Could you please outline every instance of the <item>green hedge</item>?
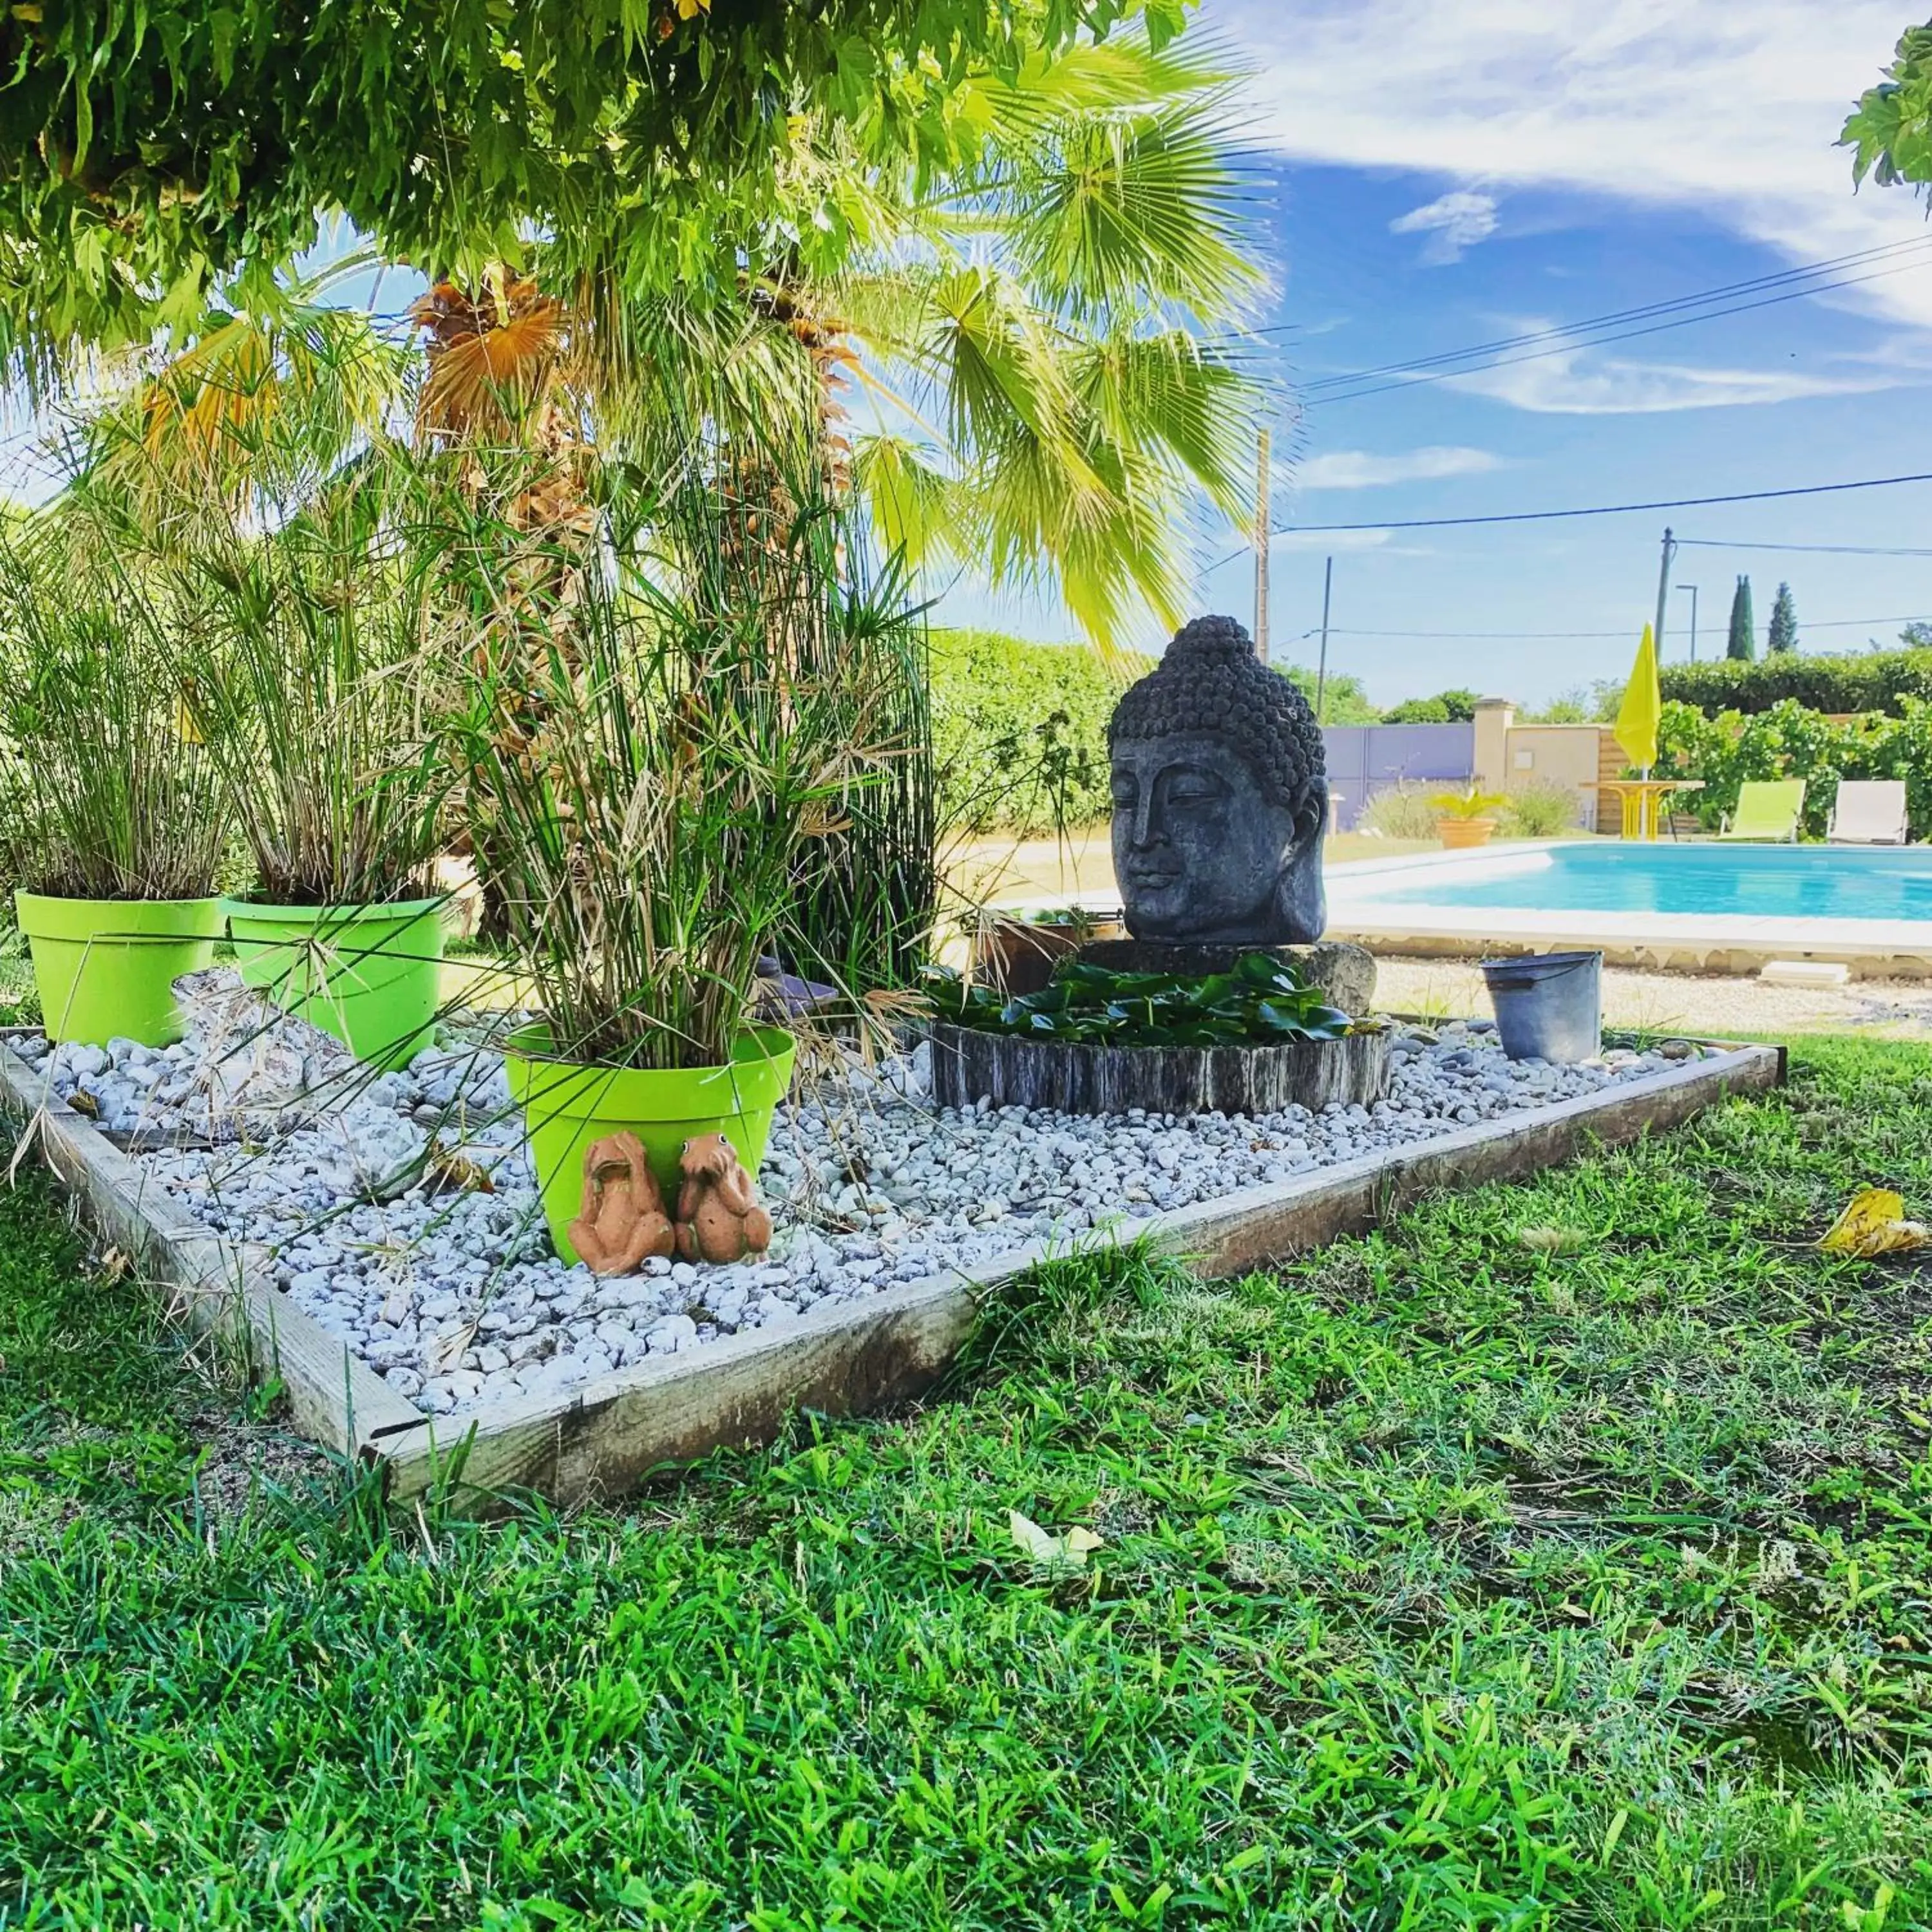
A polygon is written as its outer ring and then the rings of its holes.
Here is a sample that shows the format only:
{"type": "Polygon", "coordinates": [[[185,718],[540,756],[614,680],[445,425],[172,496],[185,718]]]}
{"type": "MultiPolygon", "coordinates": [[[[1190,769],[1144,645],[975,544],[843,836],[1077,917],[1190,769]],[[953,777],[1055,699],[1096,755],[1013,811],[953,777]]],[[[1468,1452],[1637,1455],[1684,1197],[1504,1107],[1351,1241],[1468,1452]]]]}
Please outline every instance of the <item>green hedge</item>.
{"type": "MultiPolygon", "coordinates": [[[[1154,667],[1153,658],[1128,652],[1111,669],[1085,646],[1034,644],[986,630],[936,629],[932,635],[932,698],[943,815],[946,825],[958,830],[1036,836],[1052,832],[1060,802],[1070,825],[1104,819],[1111,810],[1105,728],[1121,689],[1154,667]]],[[[1354,676],[1330,677],[1324,707],[1330,724],[1369,722],[1378,716],[1354,676]]],[[[1283,672],[1313,701],[1314,674],[1302,667],[1286,667],[1283,672]]]]}
{"type": "Polygon", "coordinates": [[[1839,656],[1810,656],[1785,652],[1755,662],[1724,660],[1695,664],[1677,664],[1662,668],[1660,680],[1664,698],[1694,706],[1711,718],[1727,710],[1754,716],[1789,701],[1820,712],[1843,714],[1877,711],[1900,717],[1907,697],[1932,701],[1932,648],[1839,656]]]}
{"type": "Polygon", "coordinates": [[[1932,702],[1910,695],[1900,699],[1900,716],[1868,713],[1842,724],[1789,700],[1751,716],[1731,710],[1712,718],[1682,701],[1666,701],[1660,723],[1658,776],[1701,778],[1706,788],[1688,801],[1706,830],[1717,830],[1723,814],[1735,809],[1741,784],[1746,780],[1802,777],[1807,782],[1803,829],[1808,837],[1823,836],[1840,778],[1902,778],[1906,782],[1909,824],[1914,839],[1932,838],[1932,702]]]}
{"type": "Polygon", "coordinates": [[[1130,655],[1117,673],[1086,646],[1030,644],[985,630],[934,630],[932,640],[932,699],[943,816],[947,825],[966,831],[1002,830],[1032,836],[1053,830],[1058,796],[1071,824],[1105,818],[1111,807],[1105,728],[1120,690],[1152,666],[1153,660],[1130,655]]]}

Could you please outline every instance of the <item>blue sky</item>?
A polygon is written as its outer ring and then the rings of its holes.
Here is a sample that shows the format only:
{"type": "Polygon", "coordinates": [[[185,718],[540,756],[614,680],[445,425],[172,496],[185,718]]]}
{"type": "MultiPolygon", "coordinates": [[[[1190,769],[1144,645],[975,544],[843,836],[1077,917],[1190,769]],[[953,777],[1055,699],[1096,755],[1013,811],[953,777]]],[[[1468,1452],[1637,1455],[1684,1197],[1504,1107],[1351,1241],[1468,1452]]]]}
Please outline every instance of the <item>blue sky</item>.
{"type": "MultiPolygon", "coordinates": [[[[1928,234],[1924,208],[1900,190],[1852,192],[1847,154],[1832,146],[1850,100],[1876,76],[1906,16],[1892,0],[1771,0],[1741,10],[1702,0],[1205,0],[1198,20],[1256,70],[1242,104],[1257,242],[1274,280],[1255,360],[1283,385],[1276,521],[1367,522],[1713,494],[1926,470],[1927,387],[1932,380],[1932,256],[1864,285],[1578,352],[1328,406],[1296,406],[1295,385],[1696,292],[1928,234]]],[[[1359,674],[1378,700],[1462,683],[1532,701],[1624,670],[1655,598],[1661,528],[1702,539],[1932,548],[1932,484],[1823,498],[1496,530],[1280,538],[1274,548],[1271,614],[1277,656],[1312,654],[1325,554],[1336,555],[1332,665],[1359,674]],[[1420,632],[1612,632],[1611,638],[1402,638],[1420,632]]],[[[1736,574],[1750,573],[1761,632],[1780,578],[1790,580],[1802,621],[1932,616],[1932,560],[1687,548],[1673,577],[1700,585],[1700,655],[1720,647],[1736,574]]],[[[1036,637],[1067,634],[1051,610],[988,599],[963,583],[943,608],[962,619],[990,613],[1036,637]]],[[[1252,562],[1246,554],[1202,578],[1199,607],[1252,614],[1252,562]]],[[[1892,621],[1810,631],[1806,649],[1856,648],[1897,633],[1892,621]]],[[[1666,658],[1688,655],[1690,596],[1672,594],[1666,658]]],[[[1203,532],[1204,562],[1239,542],[1226,529],[1203,532]]]]}

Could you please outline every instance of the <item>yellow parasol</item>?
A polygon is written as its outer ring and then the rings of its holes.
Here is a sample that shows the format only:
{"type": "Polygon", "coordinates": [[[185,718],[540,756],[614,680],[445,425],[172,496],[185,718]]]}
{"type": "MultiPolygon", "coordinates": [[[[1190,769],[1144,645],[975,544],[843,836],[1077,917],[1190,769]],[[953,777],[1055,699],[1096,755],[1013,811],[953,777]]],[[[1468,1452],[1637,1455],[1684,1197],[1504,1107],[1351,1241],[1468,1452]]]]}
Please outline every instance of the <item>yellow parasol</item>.
{"type": "Polygon", "coordinates": [[[1647,778],[1658,758],[1661,697],[1652,628],[1646,624],[1615,724],[1614,735],[1633,766],[1647,778]]]}

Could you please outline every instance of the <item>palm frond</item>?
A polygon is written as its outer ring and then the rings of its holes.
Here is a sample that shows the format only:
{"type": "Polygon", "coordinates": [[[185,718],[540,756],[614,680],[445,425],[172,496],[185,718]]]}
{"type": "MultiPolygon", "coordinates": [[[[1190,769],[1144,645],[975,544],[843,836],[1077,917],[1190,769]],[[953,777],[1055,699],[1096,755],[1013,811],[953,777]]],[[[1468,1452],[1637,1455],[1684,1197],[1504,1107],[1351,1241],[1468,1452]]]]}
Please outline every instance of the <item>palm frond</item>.
{"type": "Polygon", "coordinates": [[[1169,330],[1152,334],[1116,333],[1072,351],[1072,386],[1100,433],[1118,447],[1140,450],[1162,463],[1177,490],[1196,484],[1226,517],[1244,525],[1252,514],[1253,422],[1265,408],[1264,386],[1184,331],[1169,330]]]}
{"type": "Polygon", "coordinates": [[[917,569],[948,555],[958,556],[962,514],[957,479],[936,462],[932,447],[905,436],[884,432],[862,436],[856,440],[853,466],[856,489],[884,551],[899,555],[910,568],[917,569]]]}

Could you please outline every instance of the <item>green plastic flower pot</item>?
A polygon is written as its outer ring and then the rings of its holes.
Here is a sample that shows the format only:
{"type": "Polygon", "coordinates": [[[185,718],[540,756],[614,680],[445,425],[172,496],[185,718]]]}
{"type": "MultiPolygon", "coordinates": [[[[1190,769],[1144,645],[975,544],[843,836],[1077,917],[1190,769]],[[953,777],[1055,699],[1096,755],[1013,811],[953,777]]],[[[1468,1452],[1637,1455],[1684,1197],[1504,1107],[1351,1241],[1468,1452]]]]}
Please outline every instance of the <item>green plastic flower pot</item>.
{"type": "Polygon", "coordinates": [[[177,977],[208,966],[220,928],[220,910],[215,898],[167,901],[94,900],[47,896],[15,890],[17,921],[27,937],[48,1039],[100,1045],[116,1036],[157,1048],[180,1040],[184,1029],[171,988],[177,977]]]}
{"type": "Polygon", "coordinates": [[[244,983],[267,992],[278,1005],[341,1039],[362,1060],[386,1067],[404,1065],[431,1040],[446,934],[442,898],[355,907],[316,908],[274,906],[236,900],[222,901],[244,983]]]}
{"type": "Polygon", "coordinates": [[[506,1070],[512,1098],[522,1108],[548,1222],[556,1251],[568,1263],[578,1259],[567,1233],[582,1204],[584,1154],[596,1141],[626,1129],[638,1137],[669,1208],[674,1211],[680,1181],[680,1156],[687,1138],[722,1132],[733,1144],[748,1171],[755,1177],[764,1155],[775,1108],[789,1087],[796,1052],[796,1041],[781,1028],[756,1029],[739,1039],[730,1065],[694,1070],[638,1070],[586,1065],[550,1057],[548,1028],[538,1024],[520,1029],[506,1043],[506,1070]]]}

